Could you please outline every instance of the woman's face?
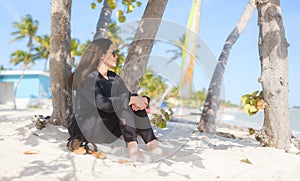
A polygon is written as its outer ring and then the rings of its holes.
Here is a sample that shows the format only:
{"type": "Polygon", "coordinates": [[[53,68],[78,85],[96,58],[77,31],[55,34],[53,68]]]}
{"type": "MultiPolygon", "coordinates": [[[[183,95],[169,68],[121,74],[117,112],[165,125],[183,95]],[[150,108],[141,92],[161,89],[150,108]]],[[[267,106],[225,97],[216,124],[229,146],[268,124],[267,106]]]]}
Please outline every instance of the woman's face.
{"type": "Polygon", "coordinates": [[[110,45],[109,49],[107,50],[106,54],[104,54],[103,64],[105,64],[108,68],[112,68],[116,67],[117,60],[118,56],[115,48],[114,45],[110,45]]]}

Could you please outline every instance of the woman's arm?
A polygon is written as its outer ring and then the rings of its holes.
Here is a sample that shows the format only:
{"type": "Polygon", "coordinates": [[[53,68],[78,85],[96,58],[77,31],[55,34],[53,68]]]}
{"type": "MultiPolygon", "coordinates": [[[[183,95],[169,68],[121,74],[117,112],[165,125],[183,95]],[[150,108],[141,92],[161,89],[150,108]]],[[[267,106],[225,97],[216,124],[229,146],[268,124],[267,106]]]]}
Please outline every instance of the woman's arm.
{"type": "Polygon", "coordinates": [[[123,109],[127,109],[128,108],[129,100],[129,93],[122,93],[121,95],[114,97],[107,97],[103,96],[102,92],[101,92],[100,88],[96,88],[95,93],[95,100],[97,109],[101,110],[102,111],[111,113],[113,112],[117,112],[123,109]]]}

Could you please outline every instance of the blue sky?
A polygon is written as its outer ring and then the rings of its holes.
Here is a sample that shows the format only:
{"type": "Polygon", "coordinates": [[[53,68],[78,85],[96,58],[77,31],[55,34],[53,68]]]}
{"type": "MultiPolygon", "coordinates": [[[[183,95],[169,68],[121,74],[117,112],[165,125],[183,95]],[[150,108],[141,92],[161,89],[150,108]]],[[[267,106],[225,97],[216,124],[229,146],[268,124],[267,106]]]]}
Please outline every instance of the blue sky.
{"type": "MultiPolygon", "coordinates": [[[[224,81],[225,89],[225,99],[237,104],[239,103],[241,95],[257,90],[261,90],[261,84],[257,81],[260,74],[260,64],[258,56],[257,38],[258,40],[257,11],[255,11],[250,23],[246,30],[234,45],[231,51],[225,73],[224,81]]],[[[0,15],[1,19],[0,34],[1,41],[0,46],[0,64],[7,68],[20,69],[20,66],[16,67],[9,63],[9,56],[14,50],[25,48],[27,41],[16,42],[9,44],[12,37],[10,33],[14,31],[12,24],[15,21],[20,21],[20,17],[31,14],[33,18],[39,20],[39,27],[38,34],[50,34],[50,0],[32,0],[28,1],[20,0],[15,0],[11,1],[5,0],[0,0],[0,15]]],[[[227,37],[236,25],[245,6],[249,0],[232,1],[218,0],[202,0],[200,23],[198,35],[210,48],[217,60],[227,37]]],[[[297,79],[299,76],[298,70],[300,67],[299,55],[300,45],[300,27],[299,23],[300,11],[300,0],[281,1],[283,17],[287,40],[290,45],[289,49],[289,106],[300,106],[300,85],[297,79]]],[[[78,38],[83,42],[89,39],[92,39],[99,15],[101,7],[91,10],[89,4],[92,1],[74,0],[72,6],[71,33],[72,37],[78,38]]],[[[192,0],[186,0],[182,1],[174,0],[169,0],[166,10],[163,17],[164,21],[172,22],[181,26],[185,26],[188,20],[190,8],[192,0]]],[[[146,0],[142,7],[136,10],[131,14],[127,16],[127,22],[139,20],[146,5],[146,0]]],[[[42,61],[37,61],[35,66],[31,68],[43,70],[43,65],[42,61]]],[[[199,61],[196,65],[195,72],[199,71],[200,64],[199,61]]],[[[195,74],[195,85],[200,76],[195,74]]],[[[209,85],[197,85],[196,88],[206,87],[209,85]]]]}

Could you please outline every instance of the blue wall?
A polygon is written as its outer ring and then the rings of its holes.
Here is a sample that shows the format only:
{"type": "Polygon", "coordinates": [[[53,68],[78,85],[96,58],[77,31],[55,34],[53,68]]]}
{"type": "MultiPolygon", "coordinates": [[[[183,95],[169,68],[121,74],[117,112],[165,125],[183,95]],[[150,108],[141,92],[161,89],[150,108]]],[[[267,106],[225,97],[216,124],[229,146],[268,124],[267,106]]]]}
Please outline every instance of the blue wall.
{"type": "MultiPolygon", "coordinates": [[[[16,98],[48,98],[49,93],[50,89],[50,80],[49,76],[36,74],[31,74],[29,75],[24,75],[24,76],[17,90],[16,98]]],[[[14,86],[16,86],[20,78],[20,75],[1,75],[0,77],[0,81],[7,82],[14,82],[14,86]]]]}
{"type": "Polygon", "coordinates": [[[39,75],[39,92],[40,90],[39,94],[40,98],[49,98],[50,93],[48,92],[52,91],[50,89],[50,80],[49,76],[39,75]]]}

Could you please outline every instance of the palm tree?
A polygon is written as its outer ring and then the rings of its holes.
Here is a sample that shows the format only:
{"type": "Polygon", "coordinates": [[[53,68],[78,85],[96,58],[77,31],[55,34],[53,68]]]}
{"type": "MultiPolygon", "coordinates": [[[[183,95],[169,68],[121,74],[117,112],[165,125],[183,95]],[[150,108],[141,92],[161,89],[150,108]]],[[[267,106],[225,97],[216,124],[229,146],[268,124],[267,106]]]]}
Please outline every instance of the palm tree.
{"type": "Polygon", "coordinates": [[[23,63],[23,72],[20,76],[19,80],[16,85],[15,87],[14,94],[14,109],[16,109],[16,94],[19,86],[24,76],[24,73],[25,71],[31,63],[34,64],[34,60],[38,59],[37,58],[35,55],[28,53],[22,50],[16,50],[11,54],[11,58],[10,62],[14,64],[15,65],[19,65],[17,64],[23,63]]]}
{"type": "MultiPolygon", "coordinates": [[[[169,61],[166,63],[169,63],[176,60],[177,59],[181,57],[182,57],[184,49],[185,49],[185,42],[186,34],[184,34],[178,39],[174,41],[173,42],[176,47],[176,49],[167,50],[166,52],[168,53],[172,53],[173,54],[169,61]]],[[[182,59],[182,63],[183,65],[183,61],[182,59]]]]}
{"type": "Polygon", "coordinates": [[[71,56],[72,62],[71,60],[72,68],[76,69],[77,66],[79,62],[80,58],[83,54],[86,49],[91,42],[91,40],[87,40],[86,43],[81,44],[79,39],[76,38],[72,38],[71,41],[71,56]]]}
{"type": "Polygon", "coordinates": [[[40,44],[34,49],[36,50],[38,59],[45,59],[44,68],[45,73],[47,70],[47,63],[49,58],[50,52],[50,39],[49,35],[46,34],[41,36],[36,36],[34,40],[40,44]]]}
{"type": "MultiPolygon", "coordinates": [[[[33,39],[35,38],[38,28],[38,21],[33,19],[31,15],[27,14],[25,17],[21,17],[21,23],[17,22],[13,22],[13,27],[18,29],[10,34],[16,36],[10,41],[13,42],[19,40],[23,40],[23,39],[28,37],[28,41],[27,45],[28,49],[28,53],[22,50],[17,50],[11,54],[11,58],[10,62],[15,63],[13,64],[17,65],[22,62],[23,62],[23,72],[20,76],[20,78],[15,88],[15,97],[16,99],[16,95],[17,89],[24,76],[24,73],[30,63],[34,63],[35,57],[31,54],[33,47],[33,39]]],[[[14,101],[14,109],[16,109],[15,99],[14,101]]]]}
{"type": "Polygon", "coordinates": [[[72,104],[72,92],[71,88],[67,86],[67,79],[69,75],[71,75],[72,68],[70,50],[71,52],[71,36],[70,31],[71,27],[70,25],[72,0],[51,0],[51,8],[50,17],[51,21],[50,46],[50,79],[51,85],[52,99],[53,111],[51,117],[50,122],[54,124],[61,124],[66,127],[69,125],[73,111],[72,104]]]}
{"type": "Polygon", "coordinates": [[[125,43],[121,37],[119,36],[120,34],[119,32],[120,28],[116,26],[116,22],[112,22],[109,26],[107,33],[106,33],[108,38],[113,42],[116,47],[116,48],[118,51],[118,55],[117,64],[115,68],[112,70],[118,74],[121,72],[122,68],[126,58],[124,53],[124,49],[128,47],[126,45],[125,43]]]}
{"type": "Polygon", "coordinates": [[[15,35],[15,37],[10,41],[13,42],[19,40],[23,40],[23,39],[28,37],[28,41],[27,45],[29,48],[29,54],[32,50],[33,44],[33,40],[36,35],[38,28],[38,24],[39,24],[38,20],[33,20],[32,16],[28,14],[24,16],[26,17],[21,17],[21,23],[17,22],[13,22],[13,27],[17,28],[18,29],[10,34],[15,35]]]}
{"type": "Polygon", "coordinates": [[[289,90],[288,85],[288,44],[285,33],[282,14],[280,4],[280,0],[271,0],[267,2],[263,2],[259,1],[257,2],[259,34],[259,41],[258,45],[259,49],[259,57],[261,65],[261,74],[259,80],[262,85],[264,97],[263,97],[266,104],[264,110],[264,125],[256,135],[256,139],[264,146],[269,146],[290,151],[292,141],[291,140],[290,123],[289,118],[288,95],[289,90]]]}
{"type": "Polygon", "coordinates": [[[76,38],[72,38],[71,41],[71,61],[72,67],[76,68],[74,67],[76,67],[76,61],[77,63],[76,58],[77,56],[81,56],[83,53],[84,52],[80,50],[80,40],[76,38]]]}
{"type": "Polygon", "coordinates": [[[91,42],[91,40],[88,40],[84,43],[80,44],[78,50],[79,48],[78,52],[79,51],[81,55],[82,55],[88,46],[91,42]]]}
{"type": "Polygon", "coordinates": [[[98,20],[97,26],[96,28],[96,32],[93,39],[95,40],[97,39],[104,38],[107,32],[109,26],[110,20],[111,22],[112,9],[109,7],[108,0],[104,0],[102,8],[99,19],[98,20]]]}
{"type": "MultiPolygon", "coordinates": [[[[181,65],[182,69],[180,70],[183,70],[185,62],[185,58],[184,54],[187,54],[184,52],[187,52],[186,39],[188,37],[187,34],[183,34],[181,37],[173,42],[176,47],[177,48],[165,51],[168,53],[172,53],[173,54],[167,64],[178,59],[178,58],[182,58],[182,62],[181,65]]],[[[194,67],[193,60],[189,62],[188,69],[184,72],[180,72],[182,79],[181,83],[178,86],[178,90],[176,91],[180,91],[183,87],[186,82],[187,84],[187,77],[193,75],[193,65],[194,67]]],[[[165,98],[167,94],[169,94],[170,91],[172,91],[172,87],[169,87],[162,96],[160,101],[162,102],[165,98]]],[[[198,56],[191,55],[189,56],[193,56],[193,59],[198,58],[198,56]]],[[[200,45],[196,45],[196,48],[200,47],[200,45]]],[[[191,91],[188,93],[192,93],[191,91]]]]}
{"type": "Polygon", "coordinates": [[[223,77],[227,63],[230,51],[233,45],[246,28],[253,14],[255,7],[256,0],[249,0],[249,1],[242,14],[237,25],[234,29],[230,34],[225,42],[225,44],[221,53],[214,71],[212,79],[211,79],[204,106],[200,120],[198,126],[199,131],[201,132],[216,133],[216,126],[215,122],[217,114],[219,102],[219,99],[223,77]]]}
{"type": "Polygon", "coordinates": [[[25,51],[21,50],[18,50],[14,51],[11,55],[11,57],[10,62],[14,64],[15,65],[19,65],[17,64],[23,63],[23,70],[27,69],[28,67],[31,63],[34,64],[34,62],[38,57],[25,51]]]}
{"type": "Polygon", "coordinates": [[[188,22],[186,34],[183,35],[179,40],[175,41],[175,46],[176,44],[179,48],[179,52],[178,50],[172,51],[174,52],[174,56],[172,57],[170,61],[174,60],[181,56],[182,57],[182,61],[181,66],[183,70],[185,62],[185,61],[187,53],[187,49],[191,49],[190,56],[190,60],[187,68],[183,75],[181,75],[182,79],[182,80],[179,86],[179,89],[183,89],[183,88],[187,83],[188,85],[189,94],[193,93],[192,92],[192,81],[194,70],[194,64],[195,60],[197,57],[195,56],[197,47],[199,47],[199,45],[197,45],[197,40],[198,36],[193,36],[191,47],[189,45],[190,40],[191,42],[191,38],[190,36],[193,31],[195,35],[199,34],[198,33],[198,30],[199,26],[200,18],[201,0],[194,0],[192,4],[192,5],[188,22]]]}
{"type": "MultiPolygon", "coordinates": [[[[41,36],[37,36],[35,39],[39,44],[39,46],[34,49],[38,52],[37,53],[38,58],[44,58],[46,61],[45,60],[44,71],[48,70],[47,69],[47,60],[48,60],[50,53],[50,39],[49,35],[45,35],[41,36]]],[[[80,44],[80,40],[76,38],[72,38],[74,39],[71,39],[71,53],[72,65],[75,69],[76,65],[76,57],[81,56],[85,50],[89,42],[88,40],[86,44],[80,44]]]]}
{"type": "Polygon", "coordinates": [[[144,12],[142,19],[139,23],[138,28],[134,36],[134,39],[130,45],[127,57],[123,68],[120,75],[123,79],[125,83],[129,90],[136,93],[139,87],[140,81],[146,70],[150,53],[151,53],[155,38],[157,32],[159,28],[168,0],[157,0],[155,1],[149,1],[144,12]]]}

